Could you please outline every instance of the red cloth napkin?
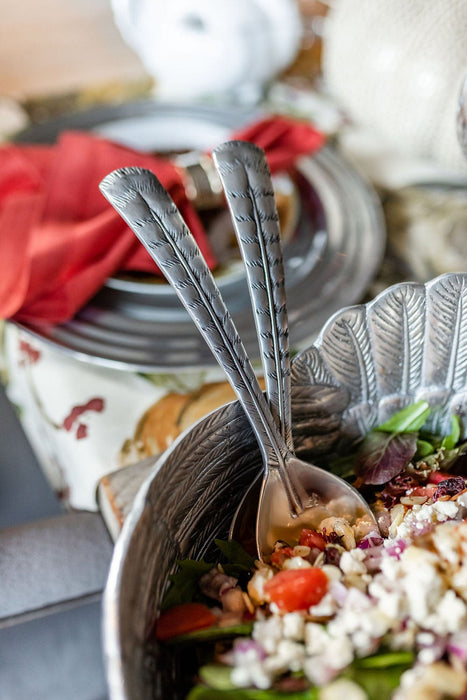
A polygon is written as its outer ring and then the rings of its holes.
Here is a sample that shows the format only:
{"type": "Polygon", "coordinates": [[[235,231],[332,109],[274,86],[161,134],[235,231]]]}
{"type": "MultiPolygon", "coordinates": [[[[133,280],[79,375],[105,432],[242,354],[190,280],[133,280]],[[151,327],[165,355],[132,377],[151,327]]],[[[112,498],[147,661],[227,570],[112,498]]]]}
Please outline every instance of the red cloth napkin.
{"type": "MultiPolygon", "coordinates": [[[[64,132],[54,146],[28,145],[5,145],[0,151],[0,318],[10,318],[29,323],[61,323],[69,319],[100,289],[107,278],[116,272],[126,270],[156,272],[155,264],[131,231],[100,193],[98,184],[112,170],[127,166],[138,166],[152,170],[169,192],[197,241],[210,267],[216,264],[198,215],[185,195],[182,173],[170,160],[131,150],[84,132],[64,132]]],[[[314,151],[323,145],[324,137],[308,124],[283,117],[270,117],[233,134],[230,138],[254,142],[264,149],[272,172],[289,169],[298,156],[314,151]]]]}

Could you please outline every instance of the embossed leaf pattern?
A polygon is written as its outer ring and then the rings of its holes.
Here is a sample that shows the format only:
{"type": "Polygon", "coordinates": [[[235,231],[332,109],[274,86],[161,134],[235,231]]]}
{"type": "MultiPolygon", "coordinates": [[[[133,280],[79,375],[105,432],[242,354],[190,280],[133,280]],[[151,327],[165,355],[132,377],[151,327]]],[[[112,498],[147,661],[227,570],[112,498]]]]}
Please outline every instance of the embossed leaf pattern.
{"type": "Polygon", "coordinates": [[[425,384],[445,387],[449,391],[457,392],[465,386],[467,379],[467,275],[444,275],[428,285],[427,308],[427,342],[425,372],[425,384]]]}
{"type": "Polygon", "coordinates": [[[425,289],[423,285],[405,284],[391,290],[369,307],[368,321],[371,332],[378,393],[382,395],[413,395],[420,383],[422,367],[425,323],[425,289]]]}
{"type": "Polygon", "coordinates": [[[312,347],[303,351],[292,360],[292,384],[295,386],[308,386],[314,384],[326,384],[337,385],[337,383],[326,366],[320,352],[316,347],[312,347]]]}
{"type": "Polygon", "coordinates": [[[371,402],[375,399],[377,392],[376,380],[372,350],[368,325],[366,317],[366,308],[363,306],[346,309],[334,316],[324,329],[316,343],[328,368],[337,382],[349,390],[351,397],[351,401],[354,405],[371,402]]]}

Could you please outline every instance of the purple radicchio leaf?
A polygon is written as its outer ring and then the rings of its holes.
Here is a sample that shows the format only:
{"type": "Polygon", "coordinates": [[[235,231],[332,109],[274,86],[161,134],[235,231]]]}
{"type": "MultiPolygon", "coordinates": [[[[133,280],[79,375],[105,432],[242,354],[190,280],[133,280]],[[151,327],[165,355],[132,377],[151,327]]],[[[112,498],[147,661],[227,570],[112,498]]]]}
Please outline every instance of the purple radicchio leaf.
{"type": "Polygon", "coordinates": [[[365,438],[357,454],[356,467],[357,476],[363,484],[374,485],[380,485],[388,482],[404,470],[414,455],[417,447],[417,433],[389,433],[374,431],[365,438]]]}

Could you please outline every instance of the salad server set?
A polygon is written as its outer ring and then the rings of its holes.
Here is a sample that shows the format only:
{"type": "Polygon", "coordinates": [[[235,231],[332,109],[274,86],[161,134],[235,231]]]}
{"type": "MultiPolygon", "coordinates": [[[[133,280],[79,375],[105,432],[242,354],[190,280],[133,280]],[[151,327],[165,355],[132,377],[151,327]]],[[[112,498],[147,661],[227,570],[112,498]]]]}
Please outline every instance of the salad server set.
{"type": "MultiPolygon", "coordinates": [[[[288,330],[279,224],[270,174],[263,152],[254,145],[244,142],[228,142],[215,149],[213,157],[227,197],[246,271],[261,351],[269,404],[265,399],[240,338],[212,276],[180,214],[167,193],[151,172],[136,168],[125,168],[109,174],[101,184],[101,191],[124,219],[151,255],[175,290],[227,376],[252,426],[262,453],[264,475],[260,491],[256,528],[257,553],[260,558],[272,551],[275,541],[286,538],[306,525],[313,527],[326,516],[345,517],[352,525],[357,519],[366,521],[369,529],[377,527],[374,517],[360,494],[342,479],[296,457],[293,451],[290,408],[290,362],[288,344],[288,330]]],[[[253,485],[238,510],[231,526],[231,537],[235,535],[249,500],[258,498],[253,485]]]]}

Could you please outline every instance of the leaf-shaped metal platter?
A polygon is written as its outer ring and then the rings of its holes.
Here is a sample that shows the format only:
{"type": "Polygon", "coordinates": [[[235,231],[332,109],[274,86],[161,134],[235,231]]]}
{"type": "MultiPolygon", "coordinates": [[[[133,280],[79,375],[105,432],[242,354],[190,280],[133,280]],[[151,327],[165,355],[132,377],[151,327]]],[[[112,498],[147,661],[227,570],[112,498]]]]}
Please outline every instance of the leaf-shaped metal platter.
{"type": "MultiPolygon", "coordinates": [[[[314,156],[301,159],[292,178],[301,203],[295,232],[284,244],[284,260],[290,327],[290,344],[295,351],[307,346],[330,315],[345,304],[359,301],[379,268],[385,244],[385,232],[379,201],[373,190],[333,148],[327,146],[314,156]]],[[[167,372],[212,367],[212,357],[172,289],[163,283],[155,285],[113,278],[102,290],[71,322],[53,327],[27,327],[29,331],[48,341],[79,360],[126,370],[167,372]]],[[[35,126],[22,134],[17,140],[28,142],[52,142],[64,129],[91,129],[99,134],[129,146],[143,150],[209,149],[228,139],[232,131],[264,115],[257,111],[196,105],[184,106],[142,101],[114,107],[82,112],[35,126]]],[[[245,277],[237,272],[217,280],[250,357],[258,358],[256,337],[245,277]]]]}
{"type": "MultiPolygon", "coordinates": [[[[326,324],[313,345],[296,356],[292,364],[292,390],[293,436],[297,451],[302,457],[316,460],[359,436],[403,406],[424,397],[433,409],[431,424],[434,430],[449,430],[452,411],[460,415],[464,438],[467,434],[467,274],[447,274],[424,285],[405,283],[389,288],[368,304],[346,308],[336,313],[326,324]]],[[[140,490],[116,546],[104,599],[104,640],[110,700],[183,699],[186,675],[176,654],[147,643],[165,587],[180,557],[208,558],[214,537],[226,536],[232,516],[244,492],[262,465],[255,438],[239,404],[235,402],[213,412],[181,436],[154,466],[154,470],[140,490]]]]}

